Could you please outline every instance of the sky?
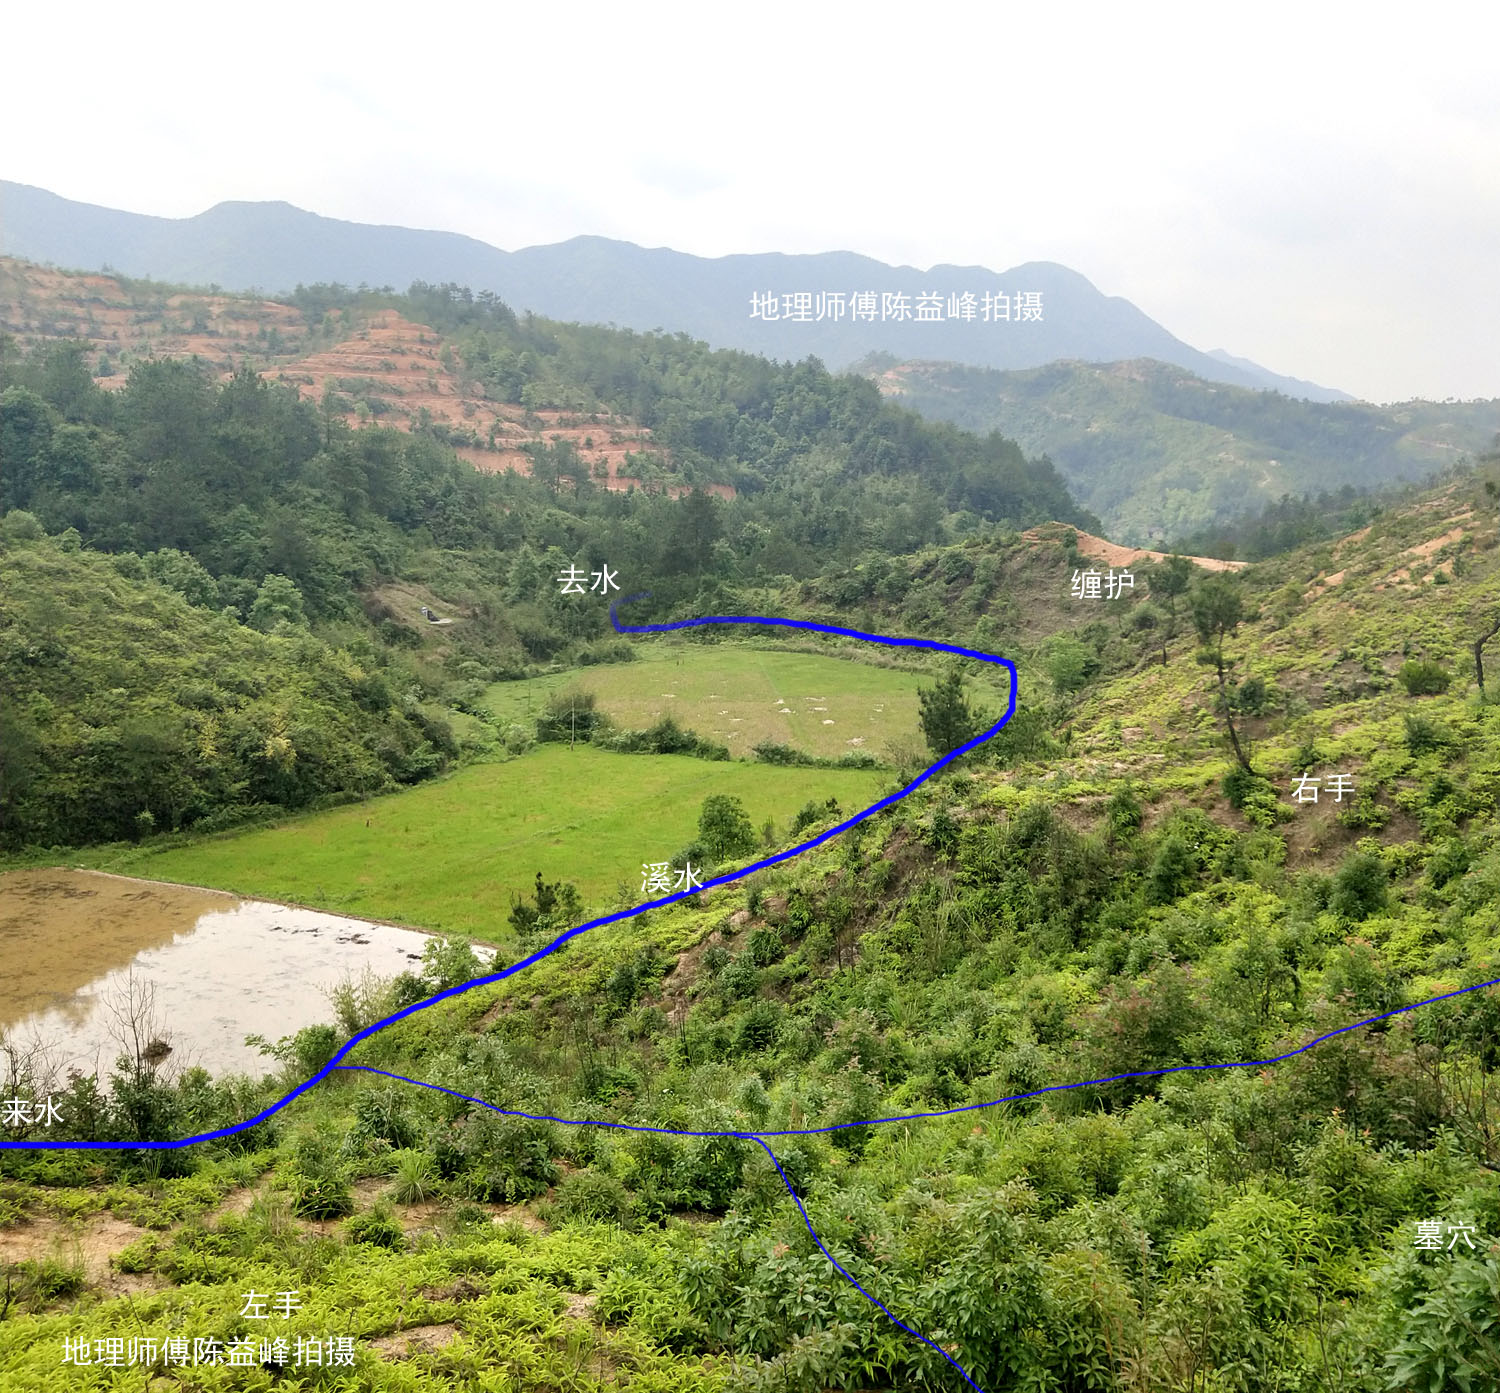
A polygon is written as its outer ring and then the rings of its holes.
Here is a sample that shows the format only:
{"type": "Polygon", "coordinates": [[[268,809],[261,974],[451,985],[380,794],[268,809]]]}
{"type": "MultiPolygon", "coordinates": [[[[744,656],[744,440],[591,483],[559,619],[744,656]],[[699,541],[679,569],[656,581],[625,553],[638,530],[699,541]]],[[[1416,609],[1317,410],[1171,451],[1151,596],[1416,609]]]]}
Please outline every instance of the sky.
{"type": "Polygon", "coordinates": [[[857,251],[895,264],[1009,267],[1030,260],[1060,261],[1137,306],[1195,348],[1218,349],[1376,401],[1500,396],[1500,81],[1500,6],[1445,1],[1405,11],[1350,5],[1057,4],[1028,10],[950,3],[694,4],[440,5],[117,6],[82,0],[62,33],[46,7],[25,6],[7,16],[7,49],[45,60],[10,64],[0,94],[1,176],[87,202],[165,216],[189,216],[226,199],[284,200],[326,216],[461,232],[509,249],[590,233],[694,253],[857,251]]]}

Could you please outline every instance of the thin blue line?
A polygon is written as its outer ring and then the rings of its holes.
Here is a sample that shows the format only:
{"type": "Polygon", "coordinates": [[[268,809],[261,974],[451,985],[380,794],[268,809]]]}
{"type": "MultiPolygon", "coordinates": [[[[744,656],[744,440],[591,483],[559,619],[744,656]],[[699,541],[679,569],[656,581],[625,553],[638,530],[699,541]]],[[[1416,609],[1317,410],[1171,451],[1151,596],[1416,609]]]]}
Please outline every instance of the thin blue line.
{"type": "Polygon", "coordinates": [[[1366,1027],[1421,1008],[1500,984],[1500,977],[1426,999],[1345,1025],[1319,1036],[1286,1053],[1264,1059],[1203,1064],[1186,1064],[1052,1085],[983,1102],[929,1112],[888,1116],[834,1124],[825,1127],[753,1132],[724,1131],[694,1132],[615,1122],[570,1119],[503,1108],[443,1087],[363,1064],[337,1065],[345,1071],[361,1070],[463,1098],[510,1117],[570,1126],[592,1126],[705,1138],[726,1136],[748,1138],[822,1135],[845,1129],[940,1118],[983,1110],[1052,1093],[1100,1086],[1130,1079],[1160,1077],[1178,1072],[1268,1067],[1295,1057],[1336,1036],[1366,1027]]]}
{"type": "Polygon", "coordinates": [[[322,1069],[274,1103],[242,1122],[175,1141],[0,1141],[0,1150],[169,1150],[235,1135],[272,1117],[335,1070],[354,1047],[383,1028],[433,1004],[514,975],[560,949],[568,941],[595,928],[632,918],[653,909],[665,907],[708,889],[726,885],[815,848],[909,795],[947,765],[994,737],[1016,713],[1017,679],[1014,662],[1002,657],[932,640],[883,636],[807,621],[770,617],[703,617],[659,625],[621,626],[616,611],[619,604],[646,597],[646,592],[615,602],[611,607],[611,624],[621,634],[664,632],[711,624],[779,626],[845,636],[887,646],[921,648],[963,656],[1004,667],[1010,675],[1009,701],[1004,717],[986,731],[935,762],[904,787],[808,841],[686,890],[585,922],[566,931],[527,958],[499,972],[471,980],[403,1008],[352,1036],[322,1069]]]}
{"type": "Polygon", "coordinates": [[[958,1362],[939,1345],[895,1316],[885,1305],[869,1292],[842,1266],[825,1245],[815,1230],[800,1197],[795,1192],[778,1159],[760,1135],[749,1138],[761,1146],[771,1160],[798,1209],[812,1238],[827,1259],[848,1282],[898,1327],[940,1354],[977,1393],[985,1392],[958,1362]]]}
{"type": "Polygon", "coordinates": [[[833,1255],[815,1230],[806,1209],[775,1154],[764,1140],[762,1136],[783,1134],[730,1131],[697,1131],[613,1122],[601,1122],[538,1116],[501,1108],[484,1100],[444,1086],[427,1082],[366,1065],[341,1065],[343,1071],[363,1071],[431,1090],[472,1103],[504,1116],[556,1123],[567,1126],[590,1126],[699,1139],[732,1139],[754,1142],[765,1151],[797,1207],[813,1241],[836,1270],[858,1291],[902,1330],[930,1347],[943,1357],[977,1393],[984,1392],[956,1360],[932,1340],[899,1319],[880,1301],[865,1289],[833,1255]]]}
{"type": "Polygon", "coordinates": [[[1325,1033],[1284,1054],[1261,1060],[1175,1066],[1049,1086],[989,1101],[932,1112],[882,1117],[815,1128],[756,1132],[733,1131],[699,1131],[606,1121],[568,1119],[504,1108],[456,1090],[367,1065],[340,1065],[341,1070],[367,1072],[464,1100],[504,1116],[573,1127],[591,1126],[633,1132],[670,1135],[698,1139],[729,1138],[754,1142],[764,1148],[797,1207],[812,1238],[828,1260],[848,1282],[899,1327],[936,1351],[979,1393],[984,1392],[946,1350],[899,1319],[863,1286],[837,1261],[816,1232],[802,1202],[765,1138],[824,1134],[847,1128],[940,1118],[985,1109],[1054,1092],[1097,1086],[1128,1079],[1158,1077],[1177,1072],[1265,1067],[1291,1059],[1339,1035],[1384,1021],[1416,1009],[1500,984],[1499,977],[1375,1015],[1325,1033]]]}

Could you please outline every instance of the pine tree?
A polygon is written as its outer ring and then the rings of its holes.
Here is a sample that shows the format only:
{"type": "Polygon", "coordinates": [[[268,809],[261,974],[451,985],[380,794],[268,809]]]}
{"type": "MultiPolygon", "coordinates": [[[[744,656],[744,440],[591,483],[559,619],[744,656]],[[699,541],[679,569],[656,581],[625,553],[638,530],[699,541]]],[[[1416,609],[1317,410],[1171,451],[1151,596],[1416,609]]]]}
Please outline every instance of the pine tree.
{"type": "Polygon", "coordinates": [[[977,733],[978,721],[968,704],[965,694],[963,677],[957,669],[951,669],[934,688],[919,690],[920,720],[927,743],[935,754],[941,757],[969,741],[977,733]]]}

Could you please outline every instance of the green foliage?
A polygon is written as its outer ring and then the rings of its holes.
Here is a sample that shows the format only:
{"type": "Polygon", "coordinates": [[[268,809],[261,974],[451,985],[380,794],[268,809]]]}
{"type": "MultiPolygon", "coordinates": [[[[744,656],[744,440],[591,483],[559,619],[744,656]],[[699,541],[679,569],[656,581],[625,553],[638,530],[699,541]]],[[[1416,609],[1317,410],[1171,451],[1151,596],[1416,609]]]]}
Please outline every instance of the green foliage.
{"type": "Polygon", "coordinates": [[[1406,745],[1411,754],[1419,755],[1453,747],[1457,742],[1451,729],[1442,723],[1417,715],[1408,714],[1404,718],[1404,732],[1406,745]]]}
{"type": "MultiPolygon", "coordinates": [[[[447,937],[430,939],[423,951],[422,977],[433,992],[445,991],[484,975],[486,969],[469,942],[464,939],[447,937]]],[[[548,900],[549,905],[556,903],[555,892],[548,900]]],[[[558,887],[546,887],[554,893],[558,887]]]]}
{"type": "Polygon", "coordinates": [[[1463,1255],[1417,1274],[1408,1258],[1397,1292],[1407,1303],[1392,1320],[1394,1340],[1384,1356],[1384,1393],[1475,1393],[1500,1382],[1500,1262],[1463,1255]]]}
{"type": "Polygon", "coordinates": [[[1451,683],[1451,674],[1439,663],[1426,659],[1411,659],[1404,663],[1397,673],[1397,679],[1410,696],[1436,695],[1446,691],[1451,683]]]}
{"type": "Polygon", "coordinates": [[[406,1149],[395,1152],[392,1158],[394,1166],[389,1196],[395,1203],[406,1205],[421,1203],[430,1197],[437,1185],[437,1176],[431,1158],[419,1150],[406,1149]]]}
{"type": "Polygon", "coordinates": [[[1153,903],[1164,904],[1169,903],[1183,895],[1194,883],[1201,869],[1201,860],[1196,850],[1187,838],[1173,832],[1161,840],[1151,863],[1147,878],[1149,897],[1153,903]]]}
{"type": "MultiPolygon", "coordinates": [[[[518,936],[525,941],[551,937],[574,924],[581,913],[582,901],[577,888],[572,882],[546,882],[538,870],[529,903],[520,895],[512,895],[509,923],[518,936]]],[[[476,961],[464,981],[483,974],[476,961]]]]}
{"type": "Polygon", "coordinates": [[[272,632],[284,625],[295,627],[304,621],[303,597],[296,585],[288,576],[269,573],[260,584],[248,616],[251,626],[264,632],[272,632]]]}
{"type": "Polygon", "coordinates": [[[1051,722],[1040,709],[1018,704],[1017,711],[986,747],[994,761],[1003,767],[1012,767],[1024,761],[1049,759],[1061,752],[1061,746],[1052,735],[1051,722]]]}
{"type": "Polygon", "coordinates": [[[831,797],[821,802],[810,800],[802,806],[794,816],[790,829],[790,836],[795,837],[808,828],[841,816],[841,809],[837,799],[831,797]]]}
{"type": "Polygon", "coordinates": [[[1046,650],[1045,667],[1054,691],[1059,695],[1069,695],[1082,689],[1099,670],[1100,666],[1097,656],[1088,648],[1076,639],[1064,637],[1052,640],[1046,650]]]}
{"type": "Polygon", "coordinates": [[[1355,852],[1349,856],[1333,878],[1330,908],[1341,917],[1354,921],[1360,921],[1384,908],[1388,898],[1388,876],[1384,863],[1378,855],[1366,852],[1355,852]]]}
{"type": "Polygon", "coordinates": [[[559,1172],[554,1160],[556,1141],[551,1124],[523,1119],[502,1118],[484,1110],[468,1115],[458,1127],[455,1142],[461,1161],[461,1180],[471,1198],[490,1203],[514,1203],[539,1195],[556,1182],[559,1172]]]}
{"type": "Polygon", "coordinates": [[[1274,799],[1274,791],[1268,781],[1262,777],[1237,765],[1226,774],[1222,782],[1223,791],[1231,806],[1239,810],[1244,809],[1248,800],[1254,795],[1270,793],[1274,799]]]}
{"type": "Polygon", "coordinates": [[[350,668],[334,651],[310,637],[294,649],[187,603],[173,592],[122,577],[104,557],[87,551],[69,554],[44,541],[0,554],[0,582],[9,621],[0,648],[0,672],[9,691],[31,693],[26,703],[7,702],[0,837],[10,843],[70,844],[190,826],[235,809],[301,807],[330,793],[373,793],[443,766],[415,719],[390,708],[366,711],[350,668]]]}
{"type": "Polygon", "coordinates": [[[1141,546],[1165,534],[1185,553],[1255,560],[1319,539],[1342,536],[1363,526],[1379,511],[1380,502],[1360,492],[1448,469],[1444,433],[1458,431],[1473,456],[1489,448],[1500,422],[1494,403],[1322,403],[1199,378],[1171,364],[1137,361],[1128,372],[1101,373],[1091,364],[1058,363],[1013,372],[932,362],[901,374],[901,399],[931,418],[978,431],[997,430],[1053,461],[1082,505],[1101,515],[1109,538],[1141,546]]]}
{"type": "Polygon", "coordinates": [[[400,1251],[406,1247],[405,1233],[400,1223],[386,1206],[378,1206],[355,1216],[348,1221],[345,1228],[349,1241],[355,1244],[365,1244],[393,1251],[400,1251]]]}
{"type": "Polygon", "coordinates": [[[624,1223],[629,1220],[632,1210],[631,1196],[622,1183],[614,1177],[585,1168],[565,1176],[557,1188],[553,1211],[562,1219],[624,1223]]]}
{"type": "Polygon", "coordinates": [[[297,1217],[320,1220],[342,1218],[354,1212],[354,1203],[347,1176],[332,1146],[326,1138],[304,1137],[298,1145],[291,1173],[292,1211],[297,1217]]]}
{"type": "Polygon", "coordinates": [[[704,799],[698,821],[698,838],[713,861],[721,862],[744,856],[755,850],[758,843],[754,828],[741,800],[731,795],[715,794],[704,799]]]}
{"type": "Polygon", "coordinates": [[[543,715],[536,721],[536,739],[541,742],[553,741],[571,743],[577,740],[589,741],[606,728],[601,714],[596,709],[597,698],[595,693],[577,686],[549,694],[543,715]]]}
{"type": "MultiPolygon", "coordinates": [[[[1493,1184],[1496,996],[1488,990],[1330,1038],[1271,1067],[1156,1071],[1270,1058],[1359,1019],[1494,976],[1496,732],[1491,710],[1460,701],[1397,723],[1380,657],[1398,648],[1445,657],[1491,561],[1477,551],[1444,589],[1413,589],[1396,638],[1366,588],[1300,601],[1315,567],[1308,555],[1240,576],[1244,608],[1293,587],[1300,602],[1285,631],[1239,618],[1237,656],[1267,684],[1231,683],[1230,624],[1202,634],[1225,707],[1210,709],[1189,672],[1150,664],[1124,625],[1092,624],[1075,641],[1101,663],[1092,689],[1069,709],[1069,758],[1004,776],[982,765],[792,862],[759,873],[740,902],[710,896],[611,927],[516,978],[422,1011],[362,1044],[357,1058],[453,1089],[451,1094],[340,1074],[246,1138],[178,1153],[4,1153],[0,1221],[96,1215],[158,1227],[116,1264],[166,1279],[148,1294],[161,1329],[190,1325],[273,1274],[309,1297],[308,1328],[337,1329],[355,1309],[369,1338],[455,1321],[463,1340],[370,1368],[374,1385],[463,1385],[496,1370],[517,1387],[764,1388],[941,1388],[955,1377],[937,1353],[879,1318],[820,1252],[750,1130],[764,1130],[828,1252],[990,1388],[1279,1390],[1490,1388],[1496,1292],[1490,1252],[1414,1254],[1412,1223],[1434,1217],[1500,1232],[1493,1184]],[[1356,770],[1362,790],[1416,819],[1404,842],[1364,842],[1334,870],[1346,838],[1324,807],[1282,832],[1275,815],[1287,768],[1356,770]],[[383,1203],[326,1238],[293,1220],[350,1213],[353,1177],[387,1176],[391,1202],[452,1201],[409,1242],[383,1203]],[[1223,812],[1209,722],[1259,707],[1261,779],[1233,769],[1222,786],[1255,830],[1223,812]],[[1122,1073],[1137,1077],[950,1117],[872,1128],[869,1118],[930,1112],[1122,1073]],[[465,1102],[684,1133],[556,1127],[465,1102]],[[226,1191],[258,1185],[243,1218],[226,1191]],[[1306,679],[1337,663],[1339,691],[1306,679]]],[[[188,534],[153,536],[119,566],[98,555],[105,506],[79,517],[83,545],[23,537],[0,560],[41,556],[65,612],[74,592],[152,596],[153,614],[133,611],[129,642],[160,664],[125,693],[151,709],[157,680],[186,723],[181,765],[221,697],[286,706],[284,726],[258,729],[262,757],[295,777],[314,756],[298,725],[321,703],[345,709],[356,736],[464,691],[475,723],[501,732],[538,689],[494,676],[598,646],[605,633],[548,606],[553,562],[542,535],[569,557],[680,525],[684,576],[756,552],[808,567],[796,531],[756,538],[736,501],[681,510],[664,498],[595,506],[568,475],[543,514],[524,480],[448,491],[408,442],[389,442],[410,521],[349,511],[348,528],[399,561],[421,527],[435,529],[434,578],[472,543],[513,595],[496,604],[478,564],[451,609],[492,636],[468,648],[459,623],[397,663],[316,585],[319,564],[223,565],[188,534]],[[192,559],[243,616],[269,573],[294,579],[306,623],[267,637],[214,610],[201,576],[170,551],[192,559]],[[161,629],[245,647],[243,661],[179,668],[161,629]],[[150,578],[144,555],[161,567],[205,604],[150,578]],[[521,640],[504,627],[521,605],[537,606],[521,640]],[[278,686],[256,694],[247,688],[263,658],[278,686]]],[[[468,934],[494,932],[495,864],[538,868],[519,931],[566,920],[564,876],[601,904],[632,865],[691,838],[703,789],[684,795],[685,760],[632,759],[554,745],[389,799],[216,841],[119,853],[191,883],[276,884],[276,898],[308,900],[322,885],[352,908],[468,934]],[[626,807],[600,821],[588,798],[626,807]]],[[[4,589],[0,647],[23,696],[0,704],[3,767],[60,785],[72,746],[126,658],[102,605],[64,628],[91,695],[27,675],[48,650],[46,617],[23,620],[25,648],[5,647],[26,594],[4,589]]],[[[168,1077],[125,1061],[118,1095],[80,1077],[62,1092],[67,1135],[87,1139],[206,1130],[259,1112],[286,1084],[168,1077]]],[[[982,536],[922,561],[845,557],[846,606],[914,603],[963,623],[965,577],[1005,597],[1018,557],[982,536]]],[[[80,1268],[80,1286],[33,1286],[0,1322],[0,1364],[19,1388],[56,1383],[55,1324],[101,1339],[130,1326],[126,1301],[80,1268]]],[[[435,313],[468,326],[462,360],[542,401],[572,386],[569,355],[622,342],[537,328],[435,293],[435,313]]],[[[800,802],[797,835],[877,796],[847,772],[743,760],[713,770],[716,793],[781,824],[800,802]]],[[[686,414],[701,388],[675,375],[709,359],[666,344],[649,380],[673,386],[665,411],[696,464],[742,449],[771,507],[792,507],[758,445],[792,437],[743,410],[686,414]]],[[[333,1024],[297,1032],[268,1051],[304,1077],[373,1012],[472,978],[476,959],[462,939],[434,943],[423,976],[336,994],[333,1024]]],[[[1346,554],[1373,574],[1420,537],[1395,521],[1346,554]]],[[[1039,712],[1002,762],[1048,758],[1052,712],[1039,712]]],[[[92,436],[63,443],[86,476],[128,447],[92,436]]],[[[826,401],[811,370],[775,404],[815,419],[826,401]]],[[[184,408],[220,399],[153,372],[142,383],[184,408]]],[[[55,443],[68,411],[42,396],[44,411],[19,422],[55,443]]],[[[121,826],[148,811],[159,834],[173,825],[160,802],[123,805],[121,826]]],[[[143,399],[127,411],[132,441],[161,424],[143,399]]],[[[20,478],[53,528],[59,521],[35,471],[20,478]]],[[[690,688],[643,661],[648,694],[690,688]]],[[[330,430],[317,472],[353,458],[330,430]]],[[[219,809],[291,806],[236,794],[219,809]]],[[[77,382],[55,397],[89,406],[91,387],[77,382]]]]}
{"type": "Polygon", "coordinates": [[[1144,810],[1133,788],[1127,785],[1112,794],[1106,806],[1106,823],[1111,835],[1117,838],[1125,838],[1138,831],[1142,825],[1144,810]]]}
{"type": "Polygon", "coordinates": [[[919,694],[921,727],[929,747],[936,756],[942,757],[974,738],[980,728],[978,719],[967,703],[963,674],[956,668],[950,668],[934,687],[922,689],[919,694]]]}

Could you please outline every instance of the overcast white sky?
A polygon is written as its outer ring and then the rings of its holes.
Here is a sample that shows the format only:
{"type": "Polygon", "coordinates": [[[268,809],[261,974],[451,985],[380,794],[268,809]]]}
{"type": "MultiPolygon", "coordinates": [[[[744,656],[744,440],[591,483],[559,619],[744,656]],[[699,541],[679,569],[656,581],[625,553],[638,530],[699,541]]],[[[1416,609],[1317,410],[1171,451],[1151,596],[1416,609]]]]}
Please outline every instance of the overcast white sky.
{"type": "Polygon", "coordinates": [[[88,0],[65,13],[28,5],[7,14],[1,175],[84,201],[168,216],[188,216],[224,199],[283,199],[326,216],[461,231],[509,249],[589,232],[696,253],[849,250],[916,266],[1058,260],[1134,303],[1183,339],[1375,399],[1500,396],[1500,7],[1485,3],[1392,6],[1163,4],[1010,6],[769,3],[732,9],[697,4],[437,5],[101,5],[88,0]]]}

